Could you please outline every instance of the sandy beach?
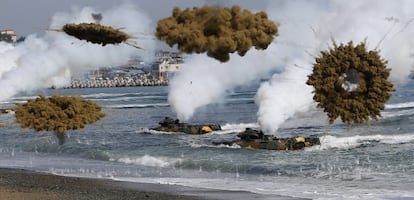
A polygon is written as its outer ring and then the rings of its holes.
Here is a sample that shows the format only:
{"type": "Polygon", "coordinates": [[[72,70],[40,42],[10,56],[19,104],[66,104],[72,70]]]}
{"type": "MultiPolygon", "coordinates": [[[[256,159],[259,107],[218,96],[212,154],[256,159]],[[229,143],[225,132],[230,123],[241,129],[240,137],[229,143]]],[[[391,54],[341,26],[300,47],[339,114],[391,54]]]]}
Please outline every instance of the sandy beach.
{"type": "Polygon", "coordinates": [[[135,199],[156,200],[213,200],[236,199],[240,200],[247,199],[269,200],[292,199],[297,199],[288,197],[273,195],[263,195],[241,191],[212,190],[171,185],[123,182],[104,179],[83,178],[59,176],[45,173],[16,169],[0,169],[0,196],[2,200],[70,200],[74,199],[81,200],[92,200],[96,199],[103,200],[131,200],[135,199]]]}
{"type": "Polygon", "coordinates": [[[0,169],[0,196],[2,200],[8,199],[13,200],[27,200],[31,199],[54,200],[60,199],[62,200],[77,199],[81,200],[85,199],[101,199],[105,200],[116,199],[146,199],[150,200],[161,199],[174,199],[193,200],[201,199],[203,198],[189,196],[171,192],[162,192],[162,188],[158,188],[144,184],[133,184],[134,186],[121,182],[108,180],[68,177],[59,176],[43,173],[29,171],[25,170],[7,169],[0,169]]]}

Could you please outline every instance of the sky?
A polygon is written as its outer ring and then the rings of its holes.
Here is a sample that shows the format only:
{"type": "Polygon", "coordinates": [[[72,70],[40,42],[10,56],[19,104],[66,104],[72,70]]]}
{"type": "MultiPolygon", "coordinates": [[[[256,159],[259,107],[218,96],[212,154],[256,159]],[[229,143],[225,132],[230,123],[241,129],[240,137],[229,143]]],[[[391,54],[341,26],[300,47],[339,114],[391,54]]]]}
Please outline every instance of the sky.
{"type": "MultiPolygon", "coordinates": [[[[122,3],[123,0],[118,1],[116,0],[37,0],[33,1],[21,0],[0,0],[0,30],[7,29],[14,29],[18,36],[25,36],[34,33],[40,34],[49,26],[51,18],[56,12],[65,12],[69,11],[73,8],[79,8],[89,6],[97,10],[107,10],[122,3]]],[[[268,1],[261,0],[257,1],[242,0],[240,1],[228,0],[209,0],[205,1],[201,0],[130,0],[127,2],[131,2],[141,9],[146,14],[150,17],[155,28],[156,22],[160,19],[170,16],[173,8],[176,6],[183,8],[198,6],[201,6],[207,3],[211,5],[217,4],[220,5],[230,5],[237,4],[247,9],[256,10],[265,10],[268,1]]]]}

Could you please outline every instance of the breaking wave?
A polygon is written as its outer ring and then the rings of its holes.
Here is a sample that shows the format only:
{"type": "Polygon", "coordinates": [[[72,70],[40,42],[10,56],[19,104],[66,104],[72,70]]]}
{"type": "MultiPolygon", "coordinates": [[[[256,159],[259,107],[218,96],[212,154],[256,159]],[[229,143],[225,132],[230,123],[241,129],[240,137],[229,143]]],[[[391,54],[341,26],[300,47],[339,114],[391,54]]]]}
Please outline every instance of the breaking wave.
{"type": "Polygon", "coordinates": [[[155,167],[160,167],[164,168],[167,167],[174,166],[176,163],[181,161],[181,159],[177,158],[157,157],[152,156],[148,155],[143,155],[145,156],[137,157],[125,157],[116,159],[112,158],[111,157],[110,161],[122,162],[121,163],[138,165],[142,166],[155,167]]]}
{"type": "Polygon", "coordinates": [[[386,109],[404,108],[414,108],[414,102],[405,102],[403,103],[387,104],[385,106],[386,109]]]}
{"type": "Polygon", "coordinates": [[[376,144],[380,143],[381,144],[395,144],[414,143],[414,134],[402,134],[398,135],[366,135],[362,136],[360,135],[345,137],[339,137],[330,135],[320,136],[321,145],[311,147],[306,150],[323,150],[335,148],[342,149],[350,149],[359,147],[365,145],[376,144]]]}
{"type": "Polygon", "coordinates": [[[149,104],[119,104],[109,105],[105,105],[105,108],[124,109],[133,108],[141,108],[158,107],[167,107],[170,105],[167,103],[151,103],[149,104]]]}
{"type": "Polygon", "coordinates": [[[258,123],[246,123],[230,124],[228,123],[221,126],[221,127],[223,131],[234,131],[232,132],[239,131],[243,131],[247,128],[259,128],[259,127],[258,123]]]}

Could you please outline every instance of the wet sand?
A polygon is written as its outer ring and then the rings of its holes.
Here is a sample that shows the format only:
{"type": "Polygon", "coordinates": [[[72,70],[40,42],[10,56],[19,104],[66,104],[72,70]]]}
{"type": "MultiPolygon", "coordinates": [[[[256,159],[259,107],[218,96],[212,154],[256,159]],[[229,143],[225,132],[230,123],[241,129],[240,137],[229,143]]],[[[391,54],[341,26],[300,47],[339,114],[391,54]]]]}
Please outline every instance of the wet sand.
{"type": "Polygon", "coordinates": [[[38,199],[47,200],[68,200],[77,199],[81,200],[98,199],[106,200],[125,199],[145,199],[149,200],[162,199],[169,199],[176,200],[180,199],[187,200],[192,200],[203,199],[196,197],[188,196],[172,193],[165,193],[161,190],[157,192],[157,191],[146,190],[147,185],[139,185],[138,183],[136,188],[122,182],[108,180],[70,177],[59,176],[48,174],[23,170],[9,169],[0,169],[0,195],[1,199],[20,200],[38,199]]]}
{"type": "Polygon", "coordinates": [[[288,197],[273,195],[262,195],[248,192],[240,191],[212,190],[170,185],[124,182],[102,179],[83,178],[59,176],[50,174],[16,169],[0,169],[0,196],[2,200],[70,200],[74,199],[81,200],[133,200],[137,199],[152,200],[213,200],[236,199],[240,200],[249,199],[265,200],[298,199],[288,197]]]}

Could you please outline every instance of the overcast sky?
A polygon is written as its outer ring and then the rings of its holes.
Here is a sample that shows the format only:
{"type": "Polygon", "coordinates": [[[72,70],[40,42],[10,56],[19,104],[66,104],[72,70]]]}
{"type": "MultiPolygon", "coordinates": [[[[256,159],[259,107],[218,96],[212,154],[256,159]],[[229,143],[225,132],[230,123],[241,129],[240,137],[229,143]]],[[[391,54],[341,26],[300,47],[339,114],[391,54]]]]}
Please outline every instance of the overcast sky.
{"type": "MultiPolygon", "coordinates": [[[[7,29],[14,29],[19,36],[25,36],[34,33],[40,33],[49,26],[50,18],[57,12],[66,12],[70,11],[72,7],[82,7],[89,6],[94,8],[99,11],[100,10],[104,11],[121,3],[124,0],[40,0],[0,0],[0,30],[7,29]]],[[[215,5],[228,5],[238,4],[243,8],[253,10],[251,11],[265,10],[268,0],[193,0],[128,0],[144,11],[152,20],[154,26],[159,19],[167,17],[171,15],[172,9],[176,6],[183,8],[198,6],[201,6],[205,4],[215,5]]]]}

